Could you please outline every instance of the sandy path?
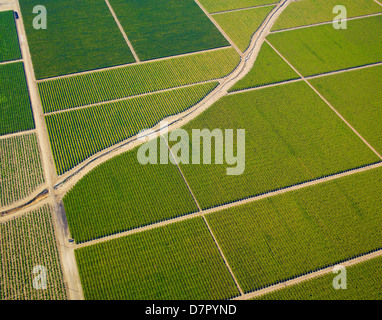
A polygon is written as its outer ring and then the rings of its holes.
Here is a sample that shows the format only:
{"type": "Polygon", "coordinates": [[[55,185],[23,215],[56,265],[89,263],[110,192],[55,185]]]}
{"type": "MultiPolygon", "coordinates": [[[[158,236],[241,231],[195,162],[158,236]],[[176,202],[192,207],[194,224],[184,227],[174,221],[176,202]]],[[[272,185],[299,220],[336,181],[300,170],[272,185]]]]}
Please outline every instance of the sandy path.
{"type": "Polygon", "coordinates": [[[335,109],[320,93],[317,89],[313,87],[310,83],[293,65],[267,40],[265,40],[282,59],[298,74],[321,99],[329,106],[354,133],[382,160],[382,156],[369,144],[367,140],[363,138],[353,126],[335,109]]]}
{"type": "Polygon", "coordinates": [[[228,13],[232,12],[243,11],[258,8],[273,6],[275,6],[279,3],[277,1],[276,3],[261,5],[248,7],[235,9],[228,10],[216,12],[209,13],[212,15],[215,15],[224,13],[228,13]]]}
{"type": "MultiPolygon", "coordinates": [[[[334,266],[331,266],[308,274],[280,283],[276,285],[270,286],[260,290],[245,294],[245,295],[232,299],[235,300],[245,300],[254,298],[283,288],[295,285],[301,283],[305,281],[311,280],[317,277],[332,273],[334,266]]],[[[345,261],[341,263],[337,264],[345,267],[349,267],[369,260],[375,258],[382,256],[382,249],[374,252],[352,259],[345,261]]],[[[333,273],[333,279],[335,276],[333,273]]]]}
{"type": "MultiPolygon", "coordinates": [[[[307,25],[289,28],[272,31],[270,32],[273,33],[277,33],[301,29],[318,26],[323,25],[331,24],[334,22],[332,21],[326,21],[328,22],[324,22],[307,25]]],[[[382,13],[373,13],[375,14],[370,14],[361,16],[344,19],[344,21],[347,21],[361,19],[376,16],[382,15],[382,13]]]]}
{"type": "Polygon", "coordinates": [[[238,206],[272,197],[306,188],[334,180],[382,167],[382,162],[380,162],[375,164],[351,170],[341,173],[292,186],[245,199],[243,200],[236,201],[209,209],[200,211],[190,214],[160,222],[134,229],[104,237],[79,244],[74,245],[75,248],[80,248],[90,246],[99,243],[115,239],[133,234],[138,233],[157,228],[178,222],[209,214],[238,206]]]}
{"type": "Polygon", "coordinates": [[[14,60],[2,62],[0,62],[0,66],[9,64],[14,63],[20,62],[24,61],[21,59],[17,59],[19,60],[14,60]]]}
{"type": "Polygon", "coordinates": [[[67,236],[65,226],[65,221],[60,213],[60,208],[54,193],[54,183],[57,178],[56,172],[43,113],[33,67],[26,36],[23,19],[21,13],[19,2],[15,2],[15,9],[19,14],[19,18],[16,22],[24,64],[27,82],[32,105],[32,111],[34,116],[41,157],[45,180],[48,186],[49,194],[49,200],[53,207],[53,222],[60,259],[65,286],[67,290],[67,295],[69,299],[79,299],[83,298],[82,289],[75,259],[73,252],[67,249],[66,245],[67,241],[67,236]]]}
{"type": "Polygon", "coordinates": [[[381,4],[378,0],[374,0],[374,2],[375,2],[381,6],[382,6],[382,2],[381,4]]]}
{"type": "Polygon", "coordinates": [[[0,136],[0,140],[2,140],[18,136],[28,135],[34,133],[36,133],[36,130],[34,129],[31,130],[23,131],[9,134],[3,135],[0,136]]]}

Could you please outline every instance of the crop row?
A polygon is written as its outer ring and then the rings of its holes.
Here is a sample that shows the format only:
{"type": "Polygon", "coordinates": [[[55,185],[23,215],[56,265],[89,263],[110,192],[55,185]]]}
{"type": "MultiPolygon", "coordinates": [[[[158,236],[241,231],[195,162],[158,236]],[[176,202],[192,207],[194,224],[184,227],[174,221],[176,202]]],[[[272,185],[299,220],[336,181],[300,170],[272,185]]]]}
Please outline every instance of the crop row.
{"type": "Polygon", "coordinates": [[[13,11],[4,11],[0,13],[0,24],[1,28],[0,33],[0,62],[21,59],[21,53],[19,44],[18,39],[17,31],[15,23],[13,11]]]}
{"type": "Polygon", "coordinates": [[[4,207],[9,205],[26,197],[34,191],[40,185],[44,182],[42,167],[36,135],[33,133],[28,135],[16,136],[5,139],[0,139],[0,169],[1,177],[0,200],[0,207],[4,207]]]}
{"type": "Polygon", "coordinates": [[[51,220],[51,209],[48,205],[17,218],[4,222],[0,222],[0,300],[18,300],[65,299],[66,295],[58,254],[53,227],[51,220]],[[39,269],[37,273],[32,273],[36,266],[44,267],[46,271],[46,290],[35,285],[44,285],[43,279],[35,279],[36,275],[44,277],[44,273],[39,269]]]}
{"type": "Polygon", "coordinates": [[[1,112],[0,117],[0,135],[8,134],[31,129],[35,127],[29,95],[25,75],[23,64],[21,61],[16,63],[12,63],[0,66],[0,76],[1,80],[0,85],[0,108],[1,112]]]}
{"type": "Polygon", "coordinates": [[[137,134],[142,130],[152,127],[168,116],[175,115],[195,105],[217,86],[216,82],[193,86],[121,101],[49,115],[46,120],[58,174],[64,173],[94,154],[119,142],[137,134]]]}
{"type": "Polygon", "coordinates": [[[48,81],[39,83],[39,88],[41,96],[44,112],[49,112],[102,102],[156,91],[224,77],[232,71],[239,64],[240,57],[233,48],[230,48],[170,59],[162,60],[141,64],[106,70],[48,81]]]}

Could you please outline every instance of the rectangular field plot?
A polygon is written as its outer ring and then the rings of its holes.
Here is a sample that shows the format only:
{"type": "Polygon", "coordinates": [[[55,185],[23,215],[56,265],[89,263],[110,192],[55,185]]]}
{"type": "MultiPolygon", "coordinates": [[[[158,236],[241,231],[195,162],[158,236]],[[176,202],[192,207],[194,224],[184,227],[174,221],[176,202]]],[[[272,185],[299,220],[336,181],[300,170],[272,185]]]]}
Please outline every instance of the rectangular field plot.
{"type": "MultiPolygon", "coordinates": [[[[234,155],[237,155],[236,129],[245,129],[245,159],[240,159],[235,165],[229,165],[224,160],[222,164],[215,164],[215,151],[212,147],[212,164],[207,165],[197,164],[181,164],[182,170],[195,196],[202,208],[208,208],[257,195],[304,182],[380,161],[378,157],[363,142],[319,97],[305,82],[296,82],[280,86],[226,96],[184,127],[191,138],[193,129],[223,130],[228,129],[234,130],[234,155]],[[227,175],[226,169],[235,167],[237,175],[227,175]]],[[[200,163],[204,161],[201,152],[200,163]]]]}
{"type": "MultiPolygon", "coordinates": [[[[0,300],[61,300],[66,299],[66,293],[58,255],[53,226],[51,220],[51,207],[45,206],[21,216],[5,222],[0,222],[0,255],[1,259],[0,278],[0,300]],[[36,290],[33,286],[33,281],[36,275],[33,271],[36,266],[43,266],[46,268],[47,282],[47,289],[43,290],[36,290]]],[[[36,268],[37,274],[41,274],[41,270],[36,268]]]]}
{"type": "Polygon", "coordinates": [[[222,78],[229,74],[238,64],[240,60],[239,54],[232,48],[228,48],[204,53],[134,65],[113,69],[106,70],[48,81],[39,83],[39,88],[41,96],[44,112],[48,112],[97,103],[156,91],[184,85],[215,79],[222,78]]]}
{"type": "Polygon", "coordinates": [[[0,62],[2,62],[20,59],[22,58],[19,44],[18,39],[17,31],[13,11],[5,11],[0,13],[0,62]]]}
{"type": "Polygon", "coordinates": [[[156,300],[177,299],[228,299],[240,294],[202,218],[193,219],[106,242],[75,250],[79,270],[84,293],[86,299],[150,299],[156,300]]]}
{"type": "Polygon", "coordinates": [[[199,1],[208,12],[212,13],[224,11],[231,10],[246,8],[264,5],[277,3],[277,0],[199,0],[199,1]]]}
{"type": "Polygon", "coordinates": [[[228,35],[231,39],[243,53],[247,49],[254,34],[261,25],[270,12],[273,10],[274,6],[270,6],[268,7],[264,7],[232,12],[225,13],[214,15],[213,17],[220,26],[228,35]]]}
{"type": "Polygon", "coordinates": [[[147,60],[210,49],[230,45],[224,37],[199,7],[194,0],[111,0],[109,1],[140,60],[147,60]]]}
{"type": "Polygon", "coordinates": [[[382,110],[381,106],[382,98],[382,65],[368,68],[309,80],[311,83],[364,138],[382,155],[382,110]]]}
{"type": "MultiPolygon", "coordinates": [[[[72,236],[78,243],[143,226],[149,224],[165,220],[197,211],[197,207],[176,165],[151,164],[143,165],[138,160],[138,149],[134,149],[108,161],[95,169],[82,178],[64,198],[65,210],[72,236]]],[[[157,140],[150,142],[156,144],[157,140]]]]}
{"type": "Polygon", "coordinates": [[[333,21],[338,14],[334,14],[333,10],[335,6],[340,5],[344,6],[347,11],[347,17],[349,18],[382,12],[382,7],[373,1],[367,0],[356,0],[358,1],[350,0],[304,0],[302,1],[291,2],[275,23],[272,30],[278,30],[314,24],[316,23],[329,22],[333,21]]]}
{"type": "Polygon", "coordinates": [[[118,65],[135,62],[134,58],[107,5],[104,0],[83,0],[79,1],[57,0],[53,1],[47,0],[20,0],[20,4],[35,72],[37,79],[45,78],[118,65]],[[34,29],[33,20],[36,16],[33,12],[33,8],[38,5],[45,6],[47,11],[47,29],[34,29]]]}
{"type": "Polygon", "coordinates": [[[32,193],[39,186],[44,182],[42,167],[36,135],[33,133],[28,135],[16,136],[5,139],[0,139],[0,207],[5,207],[24,198],[32,193]]]}
{"type": "Polygon", "coordinates": [[[333,286],[333,281],[335,274],[331,273],[299,284],[264,295],[258,298],[261,300],[382,300],[382,257],[378,257],[347,268],[347,290],[336,290],[333,286]]]}
{"type": "Polygon", "coordinates": [[[45,118],[47,125],[58,175],[64,173],[94,154],[119,142],[137,134],[142,130],[152,127],[165,118],[182,112],[196,104],[215,88],[218,83],[213,82],[169,91],[90,107],[50,115],[45,118]]]}
{"type": "Polygon", "coordinates": [[[25,75],[23,64],[22,62],[18,62],[7,64],[0,66],[0,108],[1,112],[0,117],[0,135],[3,135],[31,129],[35,127],[29,95],[25,75]]]}
{"type": "Polygon", "coordinates": [[[382,16],[378,16],[348,21],[347,29],[335,30],[332,24],[318,26],[278,33],[270,34],[268,40],[302,75],[307,76],[345,69],[363,65],[370,64],[382,61],[382,34],[380,31],[382,28],[382,16]]]}
{"type": "Polygon", "coordinates": [[[382,208],[382,199],[379,194],[382,181],[382,167],[357,174],[244,205],[207,215],[207,219],[217,240],[243,291],[249,292],[329,266],[381,248],[382,244],[382,232],[380,215],[382,208]]]}
{"type": "Polygon", "coordinates": [[[264,42],[262,47],[256,60],[254,65],[248,74],[242,79],[237,82],[228,92],[232,92],[264,85],[276,83],[299,78],[298,74],[265,42],[264,42]]]}

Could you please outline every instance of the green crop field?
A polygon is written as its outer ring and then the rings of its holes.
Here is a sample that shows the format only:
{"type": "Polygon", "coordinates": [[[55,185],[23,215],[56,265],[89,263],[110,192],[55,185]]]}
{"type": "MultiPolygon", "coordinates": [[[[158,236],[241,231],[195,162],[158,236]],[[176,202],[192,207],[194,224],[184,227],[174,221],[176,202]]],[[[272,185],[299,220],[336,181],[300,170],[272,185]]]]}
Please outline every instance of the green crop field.
{"type": "MultiPolygon", "coordinates": [[[[134,149],[102,164],[83,178],[64,198],[65,209],[71,233],[77,243],[83,242],[104,236],[136,228],[149,224],[165,220],[197,211],[197,207],[176,165],[150,164],[144,165],[138,162],[138,150],[134,149]],[[102,181],[101,185],[98,181],[102,181]]],[[[150,143],[157,143],[156,139],[150,143]]]]}
{"type": "Polygon", "coordinates": [[[382,28],[382,16],[378,16],[348,21],[348,28],[343,30],[337,30],[330,24],[284,32],[271,34],[268,37],[269,42],[304,76],[319,74],[378,62],[382,61],[382,34],[380,31],[382,28]]]}
{"type": "Polygon", "coordinates": [[[170,88],[215,79],[222,78],[230,73],[238,64],[240,60],[239,54],[232,48],[228,48],[209,52],[129,66],[70,77],[61,78],[54,80],[39,83],[39,87],[44,111],[48,112],[97,103],[170,88]]]}
{"type": "Polygon", "coordinates": [[[194,0],[111,0],[109,1],[140,60],[146,60],[205,50],[230,45],[224,37],[208,18],[195,2],[194,0]]]}
{"type": "Polygon", "coordinates": [[[53,1],[47,0],[19,0],[35,72],[36,78],[39,79],[68,74],[135,62],[134,58],[107,5],[104,0],[85,0],[77,1],[57,0],[53,1]],[[47,29],[34,29],[33,20],[36,16],[33,12],[33,8],[38,5],[44,5],[47,10],[47,29]]]}
{"type": "Polygon", "coordinates": [[[4,207],[9,205],[24,198],[30,194],[40,185],[44,182],[42,167],[36,135],[33,133],[31,134],[11,137],[6,139],[0,139],[0,207],[4,207]]]}
{"type": "Polygon", "coordinates": [[[15,63],[6,64],[0,66],[0,108],[1,112],[0,117],[0,135],[3,135],[31,129],[35,127],[28,90],[23,64],[22,62],[17,62],[15,63]]]}
{"type": "Polygon", "coordinates": [[[20,217],[15,218],[5,222],[0,222],[0,254],[1,258],[0,279],[0,300],[61,300],[66,299],[66,295],[52,222],[51,221],[51,207],[45,206],[30,212],[20,217]],[[33,280],[40,272],[39,270],[36,275],[32,271],[37,266],[42,266],[46,268],[47,282],[47,289],[35,289],[33,286],[33,280]]]}
{"type": "Polygon", "coordinates": [[[382,12],[382,7],[373,1],[367,0],[305,0],[301,1],[291,2],[289,5],[277,20],[272,29],[273,30],[277,30],[314,24],[324,22],[331,22],[338,14],[333,12],[333,8],[338,5],[342,5],[347,9],[347,18],[382,12]]]}
{"type": "Polygon", "coordinates": [[[345,118],[381,155],[382,153],[382,125],[381,127],[382,111],[381,105],[382,97],[382,80],[381,76],[382,72],[382,65],[368,68],[309,80],[312,84],[345,118]]]}
{"type": "Polygon", "coordinates": [[[271,87],[224,97],[197,118],[184,127],[192,136],[192,129],[241,129],[245,128],[245,171],[240,175],[227,175],[226,168],[236,166],[215,164],[214,154],[211,165],[181,164],[181,168],[193,192],[203,209],[265,193],[274,190],[376,162],[380,160],[363,142],[319,97],[305,82],[296,82],[280,86],[271,87]]]}
{"type": "Polygon", "coordinates": [[[231,298],[239,294],[234,282],[202,218],[196,218],[156,229],[83,248],[75,250],[78,265],[84,293],[86,299],[151,299],[155,300],[172,299],[226,299],[231,298]]]}
{"type": "Polygon", "coordinates": [[[207,215],[207,220],[243,291],[248,292],[302,275],[381,248],[382,244],[382,230],[380,226],[380,213],[382,209],[382,199],[379,192],[382,181],[382,167],[314,186],[207,215]]]}
{"type": "Polygon", "coordinates": [[[0,62],[4,62],[7,61],[20,59],[22,58],[20,49],[13,11],[5,11],[0,13],[0,24],[1,28],[0,43],[0,62]]]}
{"type": "Polygon", "coordinates": [[[216,87],[217,83],[213,82],[169,91],[126,100],[99,105],[50,115],[46,117],[46,121],[58,174],[62,174],[96,153],[136,134],[140,131],[152,127],[168,116],[175,115],[193,106],[201,100],[216,87]]]}
{"type": "Polygon", "coordinates": [[[382,293],[381,289],[382,281],[382,257],[377,257],[359,264],[351,266],[346,269],[347,275],[347,289],[343,290],[335,290],[333,287],[333,280],[336,274],[329,274],[283,289],[258,297],[259,300],[340,300],[382,300],[382,293]]]}
{"type": "Polygon", "coordinates": [[[251,7],[277,3],[277,0],[199,0],[202,5],[207,11],[211,13],[224,11],[228,10],[232,10],[251,7]]]}
{"type": "Polygon", "coordinates": [[[244,78],[238,81],[228,92],[232,92],[250,88],[252,88],[268,84],[271,84],[280,82],[300,78],[297,74],[275,51],[266,43],[264,43],[261,49],[253,67],[244,78]]]}
{"type": "Polygon", "coordinates": [[[273,10],[274,6],[270,6],[268,7],[264,7],[232,12],[217,14],[213,16],[216,21],[238,47],[243,53],[247,49],[254,34],[261,25],[270,12],[273,10]]]}

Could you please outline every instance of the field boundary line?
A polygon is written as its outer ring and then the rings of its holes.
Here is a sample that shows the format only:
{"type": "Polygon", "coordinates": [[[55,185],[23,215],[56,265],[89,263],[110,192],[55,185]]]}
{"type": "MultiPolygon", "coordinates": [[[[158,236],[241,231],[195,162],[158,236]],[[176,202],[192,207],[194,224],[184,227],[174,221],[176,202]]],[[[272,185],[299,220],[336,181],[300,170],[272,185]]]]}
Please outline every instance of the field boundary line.
{"type": "Polygon", "coordinates": [[[374,2],[375,2],[381,6],[382,6],[382,2],[381,4],[378,0],[374,0],[374,2]]]}
{"type": "Polygon", "coordinates": [[[205,14],[220,32],[226,39],[231,45],[238,53],[242,58],[243,54],[237,46],[228,35],[215,20],[212,16],[202,5],[198,0],[194,0],[196,3],[205,14]]]}
{"type": "Polygon", "coordinates": [[[306,281],[310,281],[316,278],[332,273],[334,266],[340,265],[346,267],[350,267],[373,259],[382,256],[382,250],[378,250],[363,255],[358,257],[343,261],[333,265],[308,274],[302,275],[292,279],[273,285],[269,286],[265,288],[248,293],[240,297],[234,298],[231,300],[246,300],[261,296],[284,288],[292,286],[297,285],[306,281]]]}
{"type": "MultiPolygon", "coordinates": [[[[330,76],[343,73],[355,71],[362,69],[374,67],[382,65],[382,62],[376,62],[378,63],[374,63],[361,66],[344,69],[340,70],[327,72],[320,74],[304,77],[307,79],[313,79],[323,77],[330,76]]],[[[270,84],[262,85],[256,87],[244,89],[227,93],[227,95],[232,95],[240,93],[253,91],[267,88],[276,86],[283,85],[295,82],[298,82],[305,81],[301,78],[297,78],[295,79],[285,80],[283,81],[270,84]]]]}
{"type": "Polygon", "coordinates": [[[382,162],[378,162],[373,164],[335,174],[309,181],[279,189],[255,196],[221,205],[201,211],[158,222],[122,232],[113,234],[110,235],[74,245],[75,248],[87,247],[95,244],[142,232],[178,222],[224,210],[230,208],[239,206],[283,194],[295,191],[327,182],[339,179],[345,177],[375,169],[382,167],[382,162]]]}
{"type": "Polygon", "coordinates": [[[139,63],[141,62],[135,50],[127,36],[122,26],[119,21],[119,20],[112,7],[108,0],[105,0],[106,3],[115,21],[127,44],[137,63],[139,63]]]}
{"type": "Polygon", "coordinates": [[[326,104],[330,107],[345,124],[363,141],[382,161],[382,156],[370,145],[366,139],[361,136],[355,128],[337,111],[323,96],[302,74],[277,50],[276,49],[268,40],[265,40],[273,49],[284,61],[288,63],[288,64],[305,82],[326,104]]]}
{"type": "Polygon", "coordinates": [[[198,51],[182,54],[160,58],[142,61],[139,63],[136,62],[108,67],[96,69],[74,73],[58,76],[51,77],[38,80],[37,79],[37,83],[47,82],[60,79],[73,77],[100,72],[128,67],[133,66],[140,64],[140,65],[153,63],[158,62],[165,60],[175,59],[193,55],[201,54],[221,50],[226,50],[233,47],[231,45],[227,45],[227,46],[210,49],[198,51]]]}
{"type": "MultiPolygon", "coordinates": [[[[270,32],[271,34],[290,31],[301,29],[318,26],[323,25],[331,24],[334,22],[332,21],[324,21],[326,22],[315,23],[313,24],[300,26],[282,29],[276,30],[270,32]]],[[[343,19],[343,21],[348,21],[355,20],[372,17],[382,15],[382,12],[378,13],[374,13],[360,16],[343,19]]]]}
{"type": "Polygon", "coordinates": [[[144,93],[136,95],[129,96],[121,98],[114,99],[87,105],[76,107],[60,110],[45,113],[44,116],[50,116],[56,114],[62,113],[88,108],[102,105],[110,103],[114,103],[122,101],[130,100],[131,99],[143,97],[145,96],[158,94],[176,90],[179,89],[186,88],[198,85],[209,84],[207,83],[219,82],[220,84],[221,79],[212,79],[214,80],[210,80],[184,85],[178,87],[174,87],[166,89],[163,89],[151,92],[144,93]]]}
{"type": "MultiPolygon", "coordinates": [[[[243,292],[229,264],[223,252],[220,247],[220,246],[207,221],[204,215],[202,215],[204,221],[209,231],[221,256],[237,287],[241,295],[243,295],[243,292]]],[[[198,202],[185,176],[183,172],[180,167],[179,163],[177,162],[173,153],[166,139],[162,134],[161,137],[164,141],[165,142],[170,154],[176,165],[189,191],[193,198],[195,203],[197,206],[200,213],[203,211],[198,202]]]]}
{"type": "Polygon", "coordinates": [[[262,5],[248,7],[235,9],[221,11],[215,12],[211,12],[210,15],[215,15],[227,13],[241,11],[253,9],[259,8],[273,6],[275,6],[279,3],[277,2],[275,3],[274,3],[262,5]]]}
{"type": "Polygon", "coordinates": [[[18,136],[28,135],[31,134],[36,133],[36,129],[30,129],[32,130],[27,130],[13,133],[2,135],[0,135],[0,140],[4,140],[10,138],[18,136]]]}
{"type": "Polygon", "coordinates": [[[2,62],[0,62],[0,66],[14,63],[23,62],[23,59],[16,59],[18,60],[13,60],[2,62]]]}
{"type": "Polygon", "coordinates": [[[40,97],[27,38],[24,23],[22,12],[20,6],[19,0],[15,0],[15,4],[16,8],[19,13],[19,19],[16,20],[16,25],[20,41],[20,48],[23,56],[25,73],[32,107],[39,147],[42,166],[44,174],[44,179],[47,186],[48,194],[47,200],[52,204],[52,221],[62,275],[65,286],[66,295],[67,299],[84,299],[83,293],[74,253],[67,249],[67,230],[65,220],[65,216],[62,215],[60,209],[55,193],[54,184],[57,177],[53,156],[44,116],[40,97]]]}

